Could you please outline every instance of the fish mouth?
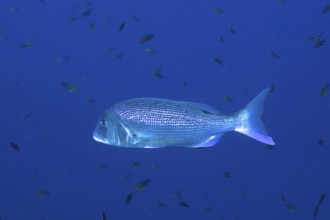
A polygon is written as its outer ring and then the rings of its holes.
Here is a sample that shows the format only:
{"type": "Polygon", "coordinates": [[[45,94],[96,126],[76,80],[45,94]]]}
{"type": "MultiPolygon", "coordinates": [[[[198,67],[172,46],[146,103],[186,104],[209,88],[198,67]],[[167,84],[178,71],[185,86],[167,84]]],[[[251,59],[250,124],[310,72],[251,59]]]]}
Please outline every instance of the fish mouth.
{"type": "Polygon", "coordinates": [[[101,136],[98,132],[94,131],[93,133],[93,137],[95,141],[103,143],[106,143],[104,136],[103,138],[102,135],[101,136]]]}

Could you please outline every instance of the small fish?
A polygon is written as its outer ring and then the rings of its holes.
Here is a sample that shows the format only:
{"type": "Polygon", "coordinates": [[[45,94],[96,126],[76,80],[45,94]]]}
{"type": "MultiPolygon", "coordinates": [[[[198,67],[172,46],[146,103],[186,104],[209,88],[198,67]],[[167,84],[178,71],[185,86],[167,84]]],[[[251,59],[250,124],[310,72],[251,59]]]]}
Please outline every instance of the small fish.
{"type": "Polygon", "coordinates": [[[60,86],[66,89],[70,92],[74,93],[78,91],[78,88],[76,86],[69,82],[65,82],[61,81],[60,84],[60,86]]]}
{"type": "Polygon", "coordinates": [[[231,97],[227,96],[223,96],[223,100],[229,103],[232,103],[233,101],[231,97]]]}
{"type": "Polygon", "coordinates": [[[221,65],[223,65],[223,64],[222,60],[219,60],[221,59],[216,56],[213,56],[213,60],[217,63],[221,65]]]}
{"type": "Polygon", "coordinates": [[[153,54],[157,53],[157,51],[150,48],[145,48],[144,52],[147,54],[153,54]]]}
{"type": "Polygon", "coordinates": [[[204,212],[208,212],[212,210],[214,208],[210,207],[206,207],[204,210],[204,212]]]}
{"type": "Polygon", "coordinates": [[[143,148],[156,148],[168,146],[178,146],[195,148],[202,147],[210,147],[215,145],[226,132],[233,131],[239,132],[268,145],[275,145],[274,141],[267,133],[263,124],[262,119],[265,100],[272,91],[272,87],[268,87],[261,92],[241,110],[231,115],[224,115],[212,107],[201,103],[155,98],[136,98],[121,102],[112,106],[105,111],[97,123],[93,133],[93,138],[97,141],[102,143],[120,147],[143,148]]]}
{"type": "Polygon", "coordinates": [[[114,60],[118,60],[122,58],[123,56],[123,54],[119,53],[117,54],[113,57],[114,60]]]}
{"type": "Polygon", "coordinates": [[[297,209],[294,205],[287,203],[286,199],[283,193],[280,194],[281,198],[281,199],[287,209],[288,209],[292,212],[296,212],[297,210],[297,209]]]}
{"type": "Polygon", "coordinates": [[[297,210],[297,209],[294,205],[286,203],[285,206],[292,212],[296,212],[297,210]]]}
{"type": "Polygon", "coordinates": [[[99,165],[99,169],[103,170],[104,169],[108,167],[108,164],[107,163],[103,163],[99,165]]]}
{"type": "Polygon", "coordinates": [[[157,78],[162,79],[163,77],[163,76],[160,72],[162,67],[157,67],[157,68],[153,70],[152,74],[157,78]]]}
{"type": "Polygon", "coordinates": [[[117,49],[114,47],[108,47],[106,50],[109,52],[111,52],[117,49]]]}
{"type": "Polygon", "coordinates": [[[281,58],[280,57],[278,54],[273,51],[268,51],[267,54],[269,56],[272,58],[277,59],[281,58]]]}
{"type": "Polygon", "coordinates": [[[136,161],[132,163],[130,167],[132,168],[136,168],[140,166],[140,163],[136,161]]]}
{"type": "Polygon", "coordinates": [[[320,97],[322,97],[326,96],[330,88],[330,85],[327,81],[327,84],[321,88],[320,95],[320,97]]]}
{"type": "Polygon", "coordinates": [[[81,18],[77,17],[73,17],[69,19],[69,22],[75,22],[79,20],[81,18]]]}
{"type": "Polygon", "coordinates": [[[223,42],[224,41],[224,37],[222,36],[219,37],[219,42],[223,42]]]}
{"type": "Polygon", "coordinates": [[[140,191],[148,185],[151,181],[149,178],[147,178],[139,182],[136,186],[134,190],[134,192],[138,192],[140,191]]]}
{"type": "Polygon", "coordinates": [[[139,21],[139,18],[133,15],[132,17],[131,15],[132,20],[137,21],[139,21]]]}
{"type": "Polygon", "coordinates": [[[317,215],[320,207],[324,200],[326,195],[325,193],[322,193],[320,197],[317,205],[315,206],[313,216],[314,216],[314,220],[316,220],[317,215]]]}
{"type": "Polygon", "coordinates": [[[323,145],[324,143],[324,139],[319,139],[318,144],[319,145],[323,145]]]}
{"type": "Polygon", "coordinates": [[[317,35],[319,36],[309,36],[308,39],[313,42],[313,44],[314,48],[318,48],[322,46],[326,43],[326,39],[322,38],[322,34],[317,35]]]}
{"type": "Polygon", "coordinates": [[[20,151],[20,149],[19,145],[15,144],[17,143],[12,143],[11,141],[10,145],[14,150],[19,151],[20,151]]]}
{"type": "Polygon", "coordinates": [[[93,9],[91,8],[89,8],[87,9],[81,13],[81,17],[86,17],[91,15],[93,11],[93,9]]]}
{"type": "Polygon", "coordinates": [[[22,115],[19,119],[19,121],[24,121],[30,118],[31,117],[31,113],[29,113],[22,115]]]}
{"type": "Polygon", "coordinates": [[[102,213],[102,220],[107,220],[106,214],[103,210],[102,213]]]}
{"type": "Polygon", "coordinates": [[[50,196],[50,192],[45,190],[41,188],[39,189],[38,189],[35,191],[36,195],[41,196],[50,196]]]}
{"type": "Polygon", "coordinates": [[[130,173],[128,174],[127,174],[122,178],[125,180],[126,180],[132,177],[134,175],[130,173]]]}
{"type": "Polygon", "coordinates": [[[90,7],[92,7],[93,6],[91,2],[87,0],[84,0],[85,4],[90,7]]]}
{"type": "Polygon", "coordinates": [[[94,31],[96,24],[95,23],[91,23],[90,25],[89,23],[88,30],[90,32],[94,31]]]}
{"type": "Polygon", "coordinates": [[[125,27],[125,23],[123,22],[122,22],[119,27],[119,32],[123,31],[125,27]]]}
{"type": "Polygon", "coordinates": [[[241,190],[241,195],[239,196],[244,197],[245,197],[246,193],[245,189],[243,187],[241,190]]]}
{"type": "Polygon", "coordinates": [[[140,37],[140,41],[139,39],[140,44],[143,44],[149,41],[155,37],[155,34],[153,33],[149,34],[146,34],[140,37]]]}
{"type": "Polygon", "coordinates": [[[164,203],[160,202],[157,204],[157,207],[162,208],[166,208],[168,206],[164,203]]]}
{"type": "Polygon", "coordinates": [[[18,6],[12,6],[8,9],[11,10],[9,11],[13,13],[17,11],[19,8],[18,6]]]}
{"type": "Polygon", "coordinates": [[[229,178],[233,176],[232,171],[228,170],[224,173],[224,177],[227,178],[229,178]]]}
{"type": "Polygon", "coordinates": [[[330,4],[328,4],[328,6],[327,4],[321,12],[322,13],[326,13],[330,11],[330,4]]]}
{"type": "Polygon", "coordinates": [[[26,41],[24,42],[19,46],[22,48],[30,48],[34,46],[34,44],[30,41],[26,41]]]}
{"type": "Polygon", "coordinates": [[[134,192],[132,192],[128,194],[125,201],[125,204],[128,205],[130,204],[133,198],[134,192]]]}
{"type": "Polygon", "coordinates": [[[88,98],[84,101],[86,101],[86,103],[90,104],[94,104],[96,101],[97,100],[90,98],[88,98]]]}
{"type": "Polygon", "coordinates": [[[179,204],[180,206],[188,208],[189,206],[190,208],[190,205],[184,201],[180,201],[179,204]]]}
{"type": "Polygon", "coordinates": [[[218,14],[222,14],[224,11],[221,9],[217,7],[213,7],[212,10],[214,13],[218,14]]]}
{"type": "Polygon", "coordinates": [[[231,188],[228,186],[224,187],[220,192],[221,197],[222,196],[227,192],[229,192],[227,191],[231,188]]]}
{"type": "Polygon", "coordinates": [[[230,33],[235,34],[236,34],[236,31],[231,27],[230,26],[229,31],[230,33]]]}
{"type": "Polygon", "coordinates": [[[178,191],[172,194],[172,196],[180,200],[183,200],[182,193],[179,189],[178,191]]]}

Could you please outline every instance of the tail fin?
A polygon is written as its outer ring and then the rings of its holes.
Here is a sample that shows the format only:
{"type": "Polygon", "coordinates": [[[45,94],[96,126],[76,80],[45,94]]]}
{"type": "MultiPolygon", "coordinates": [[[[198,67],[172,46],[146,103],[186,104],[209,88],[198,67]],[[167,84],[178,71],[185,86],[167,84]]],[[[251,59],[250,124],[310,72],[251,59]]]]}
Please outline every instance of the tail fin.
{"type": "Polygon", "coordinates": [[[245,106],[245,108],[238,112],[238,117],[241,122],[234,130],[238,132],[242,133],[246,135],[263,143],[270,145],[275,145],[273,139],[269,136],[265,127],[263,123],[262,119],[264,108],[264,104],[267,97],[273,90],[273,87],[268,87],[261,92],[252,100],[245,106]]]}

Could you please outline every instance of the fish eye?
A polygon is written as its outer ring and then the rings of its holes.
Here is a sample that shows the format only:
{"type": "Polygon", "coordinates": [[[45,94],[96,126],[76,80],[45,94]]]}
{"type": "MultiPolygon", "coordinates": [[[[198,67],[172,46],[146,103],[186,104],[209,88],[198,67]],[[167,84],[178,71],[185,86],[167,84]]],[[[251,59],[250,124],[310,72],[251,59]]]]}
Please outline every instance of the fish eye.
{"type": "Polygon", "coordinates": [[[107,124],[105,119],[101,119],[101,123],[103,126],[107,126],[105,125],[107,124]]]}

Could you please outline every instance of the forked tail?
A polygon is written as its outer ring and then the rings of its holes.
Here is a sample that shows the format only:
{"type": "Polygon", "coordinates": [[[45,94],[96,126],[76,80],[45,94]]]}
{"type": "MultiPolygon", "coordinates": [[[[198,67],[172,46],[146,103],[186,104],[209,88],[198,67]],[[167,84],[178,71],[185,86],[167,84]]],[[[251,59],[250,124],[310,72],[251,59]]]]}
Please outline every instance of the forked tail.
{"type": "Polygon", "coordinates": [[[244,134],[263,143],[270,145],[275,145],[273,139],[269,136],[265,127],[263,123],[262,119],[264,108],[264,104],[267,97],[273,89],[272,87],[268,87],[262,91],[241,110],[237,115],[241,123],[233,130],[244,134]]]}

